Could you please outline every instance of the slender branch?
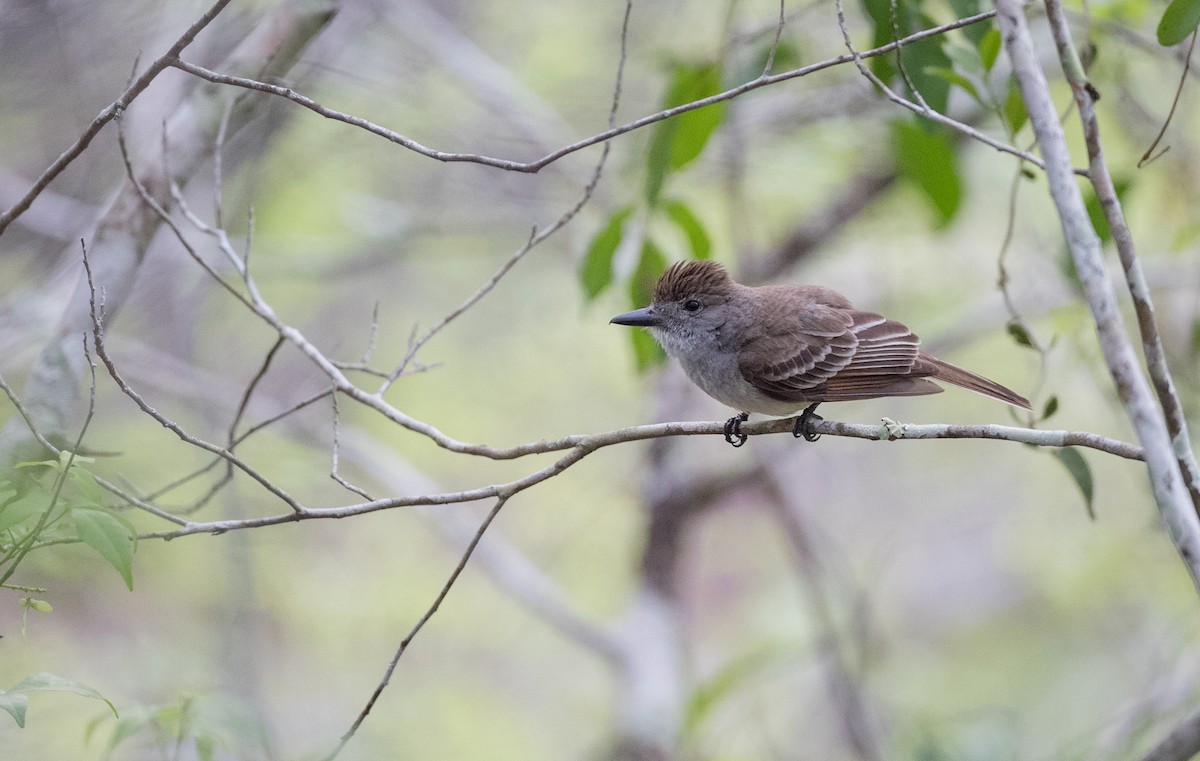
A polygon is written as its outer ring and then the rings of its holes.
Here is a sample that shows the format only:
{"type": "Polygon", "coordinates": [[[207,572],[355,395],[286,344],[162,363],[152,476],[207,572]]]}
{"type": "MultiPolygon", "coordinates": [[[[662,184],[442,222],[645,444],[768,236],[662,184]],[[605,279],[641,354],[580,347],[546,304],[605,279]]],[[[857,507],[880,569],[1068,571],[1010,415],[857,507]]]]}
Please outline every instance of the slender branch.
{"type": "MultiPolygon", "coordinates": [[[[899,68],[904,74],[905,80],[920,102],[915,103],[899,95],[864,64],[864,60],[871,51],[860,52],[854,47],[847,24],[842,0],[836,0],[838,24],[846,47],[850,52],[850,58],[863,76],[882,92],[888,100],[930,120],[950,128],[991,147],[1001,152],[1008,153],[1043,169],[1045,165],[1042,159],[1028,152],[996,140],[968,125],[951,118],[929,107],[911,81],[902,64],[899,68]]],[[[913,34],[903,39],[894,41],[893,46],[898,52],[903,45],[913,41],[913,34]]]]}
{"type": "MultiPolygon", "coordinates": [[[[1152,297],[1142,269],[1135,244],[1103,152],[1093,93],[1080,66],[1066,63],[1078,60],[1064,13],[1059,0],[1046,0],[1047,16],[1080,116],[1089,155],[1089,175],[1115,243],[1135,310],[1145,359],[1152,384],[1164,414],[1174,453],[1184,484],[1190,494],[1194,510],[1200,513],[1200,470],[1193,451],[1183,406],[1175,386],[1158,329],[1152,297]]],[[[1191,39],[1194,46],[1196,34],[1191,39]]]]}
{"type": "Polygon", "coordinates": [[[253,468],[224,448],[190,435],[178,424],[160,413],[146,402],[122,377],[108,353],[104,341],[104,329],[100,311],[97,306],[96,293],[90,262],[85,247],[83,257],[86,279],[91,293],[90,302],[93,327],[93,341],[97,354],[122,392],[127,396],[143,411],[188,444],[220,456],[233,464],[285,503],[297,514],[304,513],[304,508],[285,491],[275,485],[253,468]]]}
{"type": "MultiPolygon", "coordinates": [[[[990,19],[996,14],[988,11],[914,33],[904,38],[870,50],[843,55],[777,74],[761,76],[718,94],[639,118],[620,126],[614,127],[558,149],[536,160],[524,162],[472,153],[449,152],[433,149],[401,134],[356,116],[328,108],[290,88],[252,79],[218,73],[178,58],[171,61],[171,66],[211,82],[253,90],[285,98],[324,117],[358,127],[426,157],[445,162],[470,162],[514,172],[535,173],[564,157],[594,145],[607,142],[616,137],[681,114],[733,99],[752,91],[864,58],[887,54],[901,46],[990,19]]],[[[972,130],[973,136],[999,149],[1021,155],[1017,149],[1000,144],[988,137],[972,130]]],[[[1040,159],[1029,155],[1028,160],[1040,166],[1040,159]]]]}
{"type": "Polygon", "coordinates": [[[0,236],[12,221],[26,211],[37,197],[56,177],[88,147],[91,141],[107,123],[120,115],[149,85],[162,71],[166,69],[195,38],[232,0],[218,0],[186,30],[164,54],[150,64],[146,71],[139,77],[112,103],[99,113],[72,146],[65,151],[49,166],[20,200],[0,215],[0,236]]]}
{"type": "MultiPolygon", "coordinates": [[[[1161,156],[1169,150],[1170,146],[1157,153],[1153,153],[1164,136],[1174,116],[1179,103],[1190,67],[1190,63],[1196,44],[1197,37],[1200,30],[1192,32],[1179,82],[1174,95],[1170,109],[1158,133],[1137,163],[1139,169],[1161,156]]],[[[1053,19],[1056,30],[1059,24],[1057,19],[1053,19]]],[[[1061,18],[1061,8],[1059,8],[1059,18],[1061,18]]],[[[1056,42],[1060,33],[1056,32],[1056,42]]]]}
{"type": "Polygon", "coordinates": [[[31,416],[17,394],[0,374],[0,386],[25,423],[29,431],[42,446],[53,453],[58,454],[60,449],[47,439],[38,429],[31,416]]]}
{"type": "Polygon", "coordinates": [[[1161,515],[1196,587],[1200,591],[1200,521],[1185,489],[1166,426],[1125,332],[1114,288],[1105,271],[1100,242],[1092,226],[1073,173],[1065,136],[1036,54],[1020,0],[995,0],[1003,42],[1011,61],[1045,163],[1049,187],[1088,304],[1096,324],[1100,346],[1119,397],[1143,447],[1152,489],[1161,515]]]}
{"type": "MultiPolygon", "coordinates": [[[[558,475],[599,449],[629,442],[677,436],[724,436],[724,421],[659,423],[527,444],[519,448],[528,453],[548,453],[568,449],[567,453],[552,463],[515,480],[463,490],[394,497],[333,507],[308,507],[289,513],[243,519],[191,522],[176,530],[143,534],[143,539],[168,539],[197,534],[215,534],[306,520],[339,519],[376,511],[424,505],[448,505],[511,496],[558,475]]],[[[998,425],[903,424],[885,419],[880,425],[854,424],[828,420],[813,421],[810,428],[818,434],[876,441],[951,439],[987,439],[1050,447],[1078,446],[1104,452],[1124,459],[1139,460],[1143,458],[1142,449],[1135,445],[1086,432],[1029,429],[998,425]]],[[[744,423],[741,430],[748,435],[792,433],[797,417],[744,423]]],[[[244,469],[248,467],[227,452],[244,469]]]]}
{"type": "Polygon", "coordinates": [[[457,565],[428,609],[400,643],[382,678],[364,707],[345,734],[340,739],[338,744],[329,755],[324,757],[323,761],[333,761],[358,730],[389,683],[400,659],[404,654],[415,637],[438,610],[469,561],[473,552],[486,531],[508,500],[509,496],[501,496],[495,503],[490,511],[479,526],[457,565]]]}

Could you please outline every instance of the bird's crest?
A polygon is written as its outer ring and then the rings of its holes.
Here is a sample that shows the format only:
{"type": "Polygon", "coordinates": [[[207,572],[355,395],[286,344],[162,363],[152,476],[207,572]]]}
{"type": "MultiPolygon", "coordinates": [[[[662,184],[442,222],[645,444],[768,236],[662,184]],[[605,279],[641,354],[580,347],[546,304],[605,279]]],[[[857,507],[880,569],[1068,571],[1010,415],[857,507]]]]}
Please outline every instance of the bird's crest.
{"type": "Polygon", "coordinates": [[[653,301],[661,303],[675,301],[691,296],[703,294],[718,295],[726,293],[733,285],[733,281],[723,266],[715,261],[708,260],[675,262],[667,269],[655,285],[653,301]]]}

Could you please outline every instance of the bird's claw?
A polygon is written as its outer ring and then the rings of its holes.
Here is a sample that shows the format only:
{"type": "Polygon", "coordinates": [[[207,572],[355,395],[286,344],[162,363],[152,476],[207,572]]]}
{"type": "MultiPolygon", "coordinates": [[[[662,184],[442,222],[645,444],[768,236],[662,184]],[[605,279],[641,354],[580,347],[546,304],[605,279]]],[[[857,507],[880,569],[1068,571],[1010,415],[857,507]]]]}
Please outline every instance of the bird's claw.
{"type": "Polygon", "coordinates": [[[740,427],[742,423],[748,420],[749,414],[746,412],[742,412],[737,415],[728,419],[725,424],[724,429],[724,436],[727,443],[736,448],[745,444],[748,438],[746,434],[742,433],[740,427]]]}
{"type": "Polygon", "coordinates": [[[824,419],[820,416],[814,413],[819,403],[813,403],[806,408],[797,419],[793,429],[793,435],[797,438],[802,438],[810,442],[815,442],[820,438],[820,434],[813,433],[810,429],[810,424],[815,421],[820,421],[824,419]]]}

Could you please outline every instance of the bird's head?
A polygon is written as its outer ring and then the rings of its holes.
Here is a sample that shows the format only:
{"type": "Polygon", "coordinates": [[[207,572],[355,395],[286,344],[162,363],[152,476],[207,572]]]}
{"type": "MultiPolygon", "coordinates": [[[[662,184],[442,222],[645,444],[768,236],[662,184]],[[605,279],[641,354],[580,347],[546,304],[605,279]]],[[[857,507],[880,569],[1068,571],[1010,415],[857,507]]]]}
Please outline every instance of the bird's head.
{"type": "Polygon", "coordinates": [[[629,326],[647,327],[669,353],[678,354],[699,343],[713,340],[729,317],[727,305],[738,287],[721,264],[712,260],[677,262],[669,267],[655,285],[652,303],[647,307],[616,316],[609,322],[629,326]]]}

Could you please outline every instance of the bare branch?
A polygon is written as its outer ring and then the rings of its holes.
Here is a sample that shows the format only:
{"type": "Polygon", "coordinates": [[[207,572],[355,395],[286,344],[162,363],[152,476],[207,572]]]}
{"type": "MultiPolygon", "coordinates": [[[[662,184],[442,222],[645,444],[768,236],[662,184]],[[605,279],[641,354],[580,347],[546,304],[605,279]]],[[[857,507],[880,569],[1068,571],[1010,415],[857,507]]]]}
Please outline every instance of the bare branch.
{"type": "MultiPolygon", "coordinates": [[[[629,442],[673,436],[724,435],[724,421],[707,422],[677,422],[646,425],[593,434],[569,436],[561,439],[526,444],[503,451],[530,454],[567,450],[566,454],[550,464],[515,480],[458,491],[432,493],[387,498],[335,507],[305,507],[291,513],[251,518],[189,523],[178,530],[143,534],[142,538],[170,539],[193,534],[216,534],[304,520],[339,519],[375,511],[423,505],[445,505],[512,496],[560,474],[593,452],[606,447],[629,442]]],[[[811,429],[818,434],[879,441],[950,439],[988,439],[1050,447],[1082,446],[1131,460],[1142,460],[1142,450],[1135,445],[1086,432],[1029,429],[997,425],[903,424],[885,419],[881,425],[864,425],[825,420],[811,422],[811,429]]],[[[749,435],[792,433],[797,418],[785,418],[743,424],[742,431],[749,435]]],[[[227,453],[243,469],[248,467],[227,453]]],[[[197,446],[214,447],[203,442],[197,446]]]]}
{"type": "Polygon", "coordinates": [[[1105,271],[1100,242],[1087,213],[1079,187],[1074,179],[1068,147],[1044,76],[1039,65],[1020,0],[995,0],[1003,42],[1011,61],[1042,154],[1046,159],[1046,171],[1051,194],[1087,301],[1096,324],[1100,345],[1119,397],[1142,445],[1155,499],[1163,519],[1196,587],[1200,590],[1200,521],[1184,486],[1169,433],[1124,330],[1114,288],[1105,271]]]}
{"type": "Polygon", "coordinates": [[[100,112],[72,146],[62,153],[41,175],[30,190],[15,204],[0,215],[0,236],[12,221],[26,211],[42,191],[73,161],[86,150],[91,141],[108,122],[117,117],[139,96],[160,73],[168,67],[195,38],[228,4],[231,0],[218,0],[180,36],[164,54],[150,64],[146,71],[123,92],[115,101],[100,112]]]}
{"type": "MultiPolygon", "coordinates": [[[[285,98],[326,118],[355,126],[429,158],[445,162],[470,162],[514,172],[535,173],[564,157],[594,145],[607,142],[616,137],[687,112],[730,100],[757,89],[804,76],[856,60],[885,54],[903,45],[987,20],[996,15],[989,11],[917,32],[898,41],[852,55],[843,55],[777,74],[765,75],[715,95],[652,114],[596,134],[561,148],[533,161],[524,162],[472,153],[445,152],[431,148],[401,134],[356,116],[328,108],[290,88],[248,78],[222,74],[176,58],[170,65],[213,83],[245,88],[285,98]]],[[[1019,155],[1023,153],[972,130],[973,135],[996,148],[1019,155]]],[[[1031,156],[1026,159],[1039,166],[1041,160],[1031,156]]]]}
{"type": "MultiPolygon", "coordinates": [[[[1190,494],[1194,510],[1200,514],[1200,470],[1193,451],[1183,406],[1175,386],[1158,329],[1153,300],[1140,263],[1134,239],[1127,223],[1103,151],[1094,100],[1095,96],[1076,54],[1059,0],[1046,0],[1047,14],[1058,50],[1080,114],[1089,156],[1089,175],[1115,243],[1135,310],[1144,354],[1151,381],[1164,415],[1174,454],[1185,486],[1190,494]]],[[[1192,34],[1192,47],[1197,36],[1192,34]]]]}
{"type": "Polygon", "coordinates": [[[83,255],[83,261],[87,282],[91,291],[90,301],[93,326],[93,341],[98,355],[116,384],[142,411],[176,434],[179,438],[189,444],[217,455],[232,463],[289,506],[296,515],[305,512],[303,507],[285,491],[275,485],[253,468],[224,448],[190,435],[178,424],[160,413],[146,402],[137,392],[132,389],[120,374],[105,348],[103,323],[96,301],[96,292],[92,277],[90,262],[85,247],[83,255]]]}
{"type": "MultiPolygon", "coordinates": [[[[842,33],[845,45],[850,52],[850,57],[862,75],[884,94],[890,101],[926,118],[950,128],[991,147],[1001,152],[1008,153],[1043,169],[1045,165],[1042,159],[1028,152],[1001,142],[985,134],[966,124],[953,119],[929,107],[910,81],[910,87],[921,102],[915,103],[899,95],[870,70],[863,62],[871,51],[860,52],[854,47],[846,22],[842,0],[836,1],[838,23],[842,33]]],[[[914,41],[914,34],[903,39],[894,41],[891,48],[898,50],[904,45],[914,41]]],[[[994,14],[988,14],[989,19],[994,14]]]]}
{"type": "Polygon", "coordinates": [[[401,642],[387,668],[383,677],[364,707],[332,752],[324,757],[324,761],[331,761],[336,758],[361,725],[390,681],[399,661],[415,637],[437,611],[466,566],[473,552],[486,531],[508,500],[509,496],[501,496],[495,503],[480,525],[457,565],[428,609],[401,642]]]}

